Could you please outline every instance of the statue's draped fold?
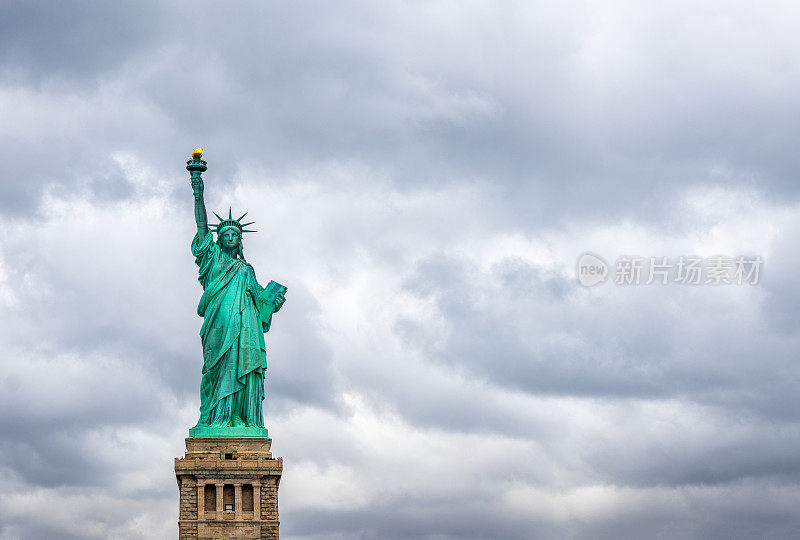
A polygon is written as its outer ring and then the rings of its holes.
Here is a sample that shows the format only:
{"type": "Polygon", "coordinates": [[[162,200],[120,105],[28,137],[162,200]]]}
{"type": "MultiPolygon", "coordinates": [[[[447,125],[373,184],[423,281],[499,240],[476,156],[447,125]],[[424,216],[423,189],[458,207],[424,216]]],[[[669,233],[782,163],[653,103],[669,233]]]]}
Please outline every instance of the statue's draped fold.
{"type": "Polygon", "coordinates": [[[204,362],[202,371],[200,420],[198,426],[263,426],[262,402],[264,398],[263,376],[267,367],[263,332],[268,328],[271,313],[258,298],[264,289],[257,283],[253,267],[241,259],[235,259],[223,253],[219,245],[213,241],[212,234],[208,232],[201,241],[199,235],[195,235],[191,248],[199,268],[199,278],[204,290],[198,306],[198,313],[204,320],[201,330],[204,362]]]}

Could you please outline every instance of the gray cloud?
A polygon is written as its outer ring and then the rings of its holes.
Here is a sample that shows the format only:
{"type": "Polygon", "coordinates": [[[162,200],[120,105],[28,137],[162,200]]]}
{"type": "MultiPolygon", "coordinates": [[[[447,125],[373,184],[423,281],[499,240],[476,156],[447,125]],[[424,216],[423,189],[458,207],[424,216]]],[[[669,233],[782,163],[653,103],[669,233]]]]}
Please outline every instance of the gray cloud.
{"type": "Polygon", "coordinates": [[[267,423],[287,466],[282,488],[282,533],[288,538],[790,538],[798,525],[797,296],[797,157],[790,146],[799,107],[794,6],[684,5],[633,7],[615,3],[571,9],[543,4],[351,3],[142,3],[124,7],[82,2],[56,3],[5,2],[0,8],[0,344],[0,432],[0,538],[165,538],[174,536],[176,497],[170,465],[197,413],[201,358],[195,309],[200,290],[188,245],[194,232],[184,161],[194,145],[206,146],[208,207],[243,206],[260,223],[246,247],[261,280],[275,279],[289,286],[288,302],[268,335],[267,423]],[[634,250],[653,256],[722,248],[766,257],[763,281],[756,287],[579,287],[569,273],[580,250],[604,248],[608,257],[634,250]]]}
{"type": "MultiPolygon", "coordinates": [[[[706,183],[762,184],[772,196],[794,195],[791,175],[796,166],[786,145],[798,103],[790,97],[795,74],[781,66],[791,65],[790,48],[776,49],[735,26],[702,33],[682,23],[684,15],[678,7],[655,14],[632,11],[622,33],[591,12],[570,20],[570,30],[542,23],[522,3],[504,12],[478,6],[474,13],[421,5],[410,11],[357,4],[336,6],[252,4],[235,11],[214,3],[140,6],[132,13],[80,4],[53,9],[9,3],[4,65],[6,73],[31,72],[19,82],[23,90],[45,79],[44,96],[88,102],[76,124],[58,126],[65,111],[50,111],[39,133],[64,132],[48,148],[51,158],[45,166],[16,133],[7,135],[3,148],[27,166],[9,170],[5,212],[34,204],[41,184],[62,183],[59,164],[67,164],[93,184],[103,181],[104,158],[115,149],[138,148],[162,174],[181,168],[174,159],[192,140],[213,148],[215,174],[228,178],[242,162],[267,163],[273,172],[322,161],[378,162],[399,188],[478,178],[501,185],[514,222],[528,227],[587,213],[602,219],[617,215],[664,218],[664,205],[682,186],[706,183]],[[422,16],[430,9],[432,18],[453,16],[459,22],[446,33],[422,16]],[[625,43],[626,56],[604,55],[603,44],[619,53],[625,43]],[[743,63],[739,71],[728,71],[735,56],[743,63]],[[93,144],[69,144],[68,138],[82,141],[89,137],[93,144]],[[732,172],[721,177],[714,172],[721,168],[732,172]],[[109,106],[109,114],[92,114],[109,106]],[[92,86],[73,86],[90,79],[92,86]],[[48,40],[30,39],[44,33],[48,40]]],[[[780,24],[780,9],[760,23],[774,32],[770,43],[792,43],[792,32],[780,24]]],[[[560,13],[550,12],[552,20],[566,23],[560,13]]]]}

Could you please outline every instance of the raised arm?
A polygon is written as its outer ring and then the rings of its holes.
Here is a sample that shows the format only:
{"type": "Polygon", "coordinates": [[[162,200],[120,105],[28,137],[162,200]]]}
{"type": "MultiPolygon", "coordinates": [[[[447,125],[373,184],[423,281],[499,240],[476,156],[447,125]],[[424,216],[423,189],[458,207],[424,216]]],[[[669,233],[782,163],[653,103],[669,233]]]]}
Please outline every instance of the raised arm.
{"type": "Polygon", "coordinates": [[[200,238],[201,242],[209,232],[207,218],[207,213],[204,202],[203,193],[203,183],[199,171],[191,171],[192,181],[192,186],[194,194],[195,206],[195,216],[199,240],[200,238]]]}
{"type": "Polygon", "coordinates": [[[187,169],[190,173],[191,179],[191,183],[194,195],[195,205],[195,215],[199,239],[202,241],[209,232],[207,218],[207,214],[203,197],[203,183],[201,175],[207,169],[206,162],[201,159],[203,154],[202,148],[196,148],[191,155],[193,159],[187,162],[187,169]]]}

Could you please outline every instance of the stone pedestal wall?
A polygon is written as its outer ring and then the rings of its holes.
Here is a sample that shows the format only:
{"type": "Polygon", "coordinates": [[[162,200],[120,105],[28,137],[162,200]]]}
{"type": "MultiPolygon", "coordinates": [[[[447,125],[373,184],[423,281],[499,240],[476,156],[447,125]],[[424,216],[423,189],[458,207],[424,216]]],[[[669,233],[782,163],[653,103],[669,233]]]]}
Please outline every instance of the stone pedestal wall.
{"type": "Polygon", "coordinates": [[[179,540],[256,539],[277,540],[279,524],[278,503],[278,491],[283,465],[282,458],[273,459],[270,449],[272,440],[263,438],[186,438],[186,456],[175,459],[175,470],[180,495],[179,540]]]}

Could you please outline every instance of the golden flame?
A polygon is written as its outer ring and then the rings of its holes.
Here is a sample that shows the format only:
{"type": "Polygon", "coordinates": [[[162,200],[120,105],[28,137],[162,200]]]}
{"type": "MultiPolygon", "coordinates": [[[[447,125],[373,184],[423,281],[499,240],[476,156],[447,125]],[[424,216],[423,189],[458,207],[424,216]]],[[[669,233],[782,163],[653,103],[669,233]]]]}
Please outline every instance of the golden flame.
{"type": "Polygon", "coordinates": [[[194,159],[198,159],[202,158],[203,154],[203,149],[200,147],[193,149],[192,156],[194,159]]]}

